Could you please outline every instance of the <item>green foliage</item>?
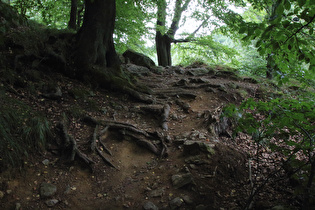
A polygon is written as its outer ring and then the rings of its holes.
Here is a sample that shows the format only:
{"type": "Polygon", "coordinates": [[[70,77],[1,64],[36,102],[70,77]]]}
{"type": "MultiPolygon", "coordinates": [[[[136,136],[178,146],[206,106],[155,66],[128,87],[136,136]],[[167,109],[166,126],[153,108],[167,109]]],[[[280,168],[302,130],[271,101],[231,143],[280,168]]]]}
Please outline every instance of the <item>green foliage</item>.
{"type": "Polygon", "coordinates": [[[285,81],[284,78],[294,77],[298,79],[315,80],[315,62],[314,58],[315,52],[315,36],[313,32],[315,25],[315,4],[313,0],[280,0],[278,1],[250,1],[255,9],[258,11],[264,9],[268,12],[265,18],[260,21],[252,21],[248,20],[241,23],[239,29],[239,33],[244,34],[243,41],[253,40],[253,39],[257,40],[256,46],[260,54],[264,56],[271,55],[274,62],[273,67],[276,71],[277,80],[285,81]]]}
{"type": "Polygon", "coordinates": [[[19,101],[10,98],[5,96],[3,92],[0,95],[0,140],[0,168],[4,169],[9,166],[19,166],[23,163],[23,159],[29,154],[37,151],[41,151],[45,148],[47,140],[51,137],[50,126],[46,118],[34,114],[28,106],[19,101]]]}
{"type": "Polygon", "coordinates": [[[145,1],[132,0],[128,1],[116,1],[116,9],[117,7],[116,17],[115,30],[114,35],[115,47],[118,52],[121,53],[128,49],[133,49],[139,52],[143,52],[145,49],[146,40],[153,39],[153,35],[150,31],[149,25],[153,25],[152,20],[154,17],[154,13],[150,12],[154,9],[151,1],[145,1]]]}
{"type": "Polygon", "coordinates": [[[236,50],[230,47],[226,43],[222,43],[227,39],[225,36],[224,41],[220,40],[220,36],[206,36],[197,39],[193,42],[183,43],[178,44],[174,46],[172,51],[174,58],[174,63],[183,65],[187,65],[191,63],[196,60],[204,61],[209,64],[213,63],[220,64],[230,64],[232,65],[237,63],[237,60],[233,59],[238,53],[236,50]]]}
{"type": "MultiPolygon", "coordinates": [[[[58,28],[66,28],[68,22],[70,18],[70,11],[71,1],[65,0],[58,1],[48,0],[12,0],[11,4],[20,14],[27,17],[31,20],[34,20],[49,27],[58,28]]],[[[82,4],[84,1],[78,1],[82,4]]]]}
{"type": "Polygon", "coordinates": [[[289,176],[293,176],[301,182],[302,193],[305,198],[309,198],[311,192],[310,190],[313,184],[315,168],[315,136],[314,132],[315,128],[315,100],[314,93],[308,93],[312,96],[308,98],[289,98],[275,99],[268,101],[256,101],[249,99],[244,102],[238,107],[234,105],[230,106],[225,109],[225,114],[235,120],[236,126],[235,133],[240,132],[244,132],[250,134],[253,140],[256,144],[279,154],[283,159],[282,166],[289,176]],[[287,169],[290,164],[290,170],[287,169]]]}

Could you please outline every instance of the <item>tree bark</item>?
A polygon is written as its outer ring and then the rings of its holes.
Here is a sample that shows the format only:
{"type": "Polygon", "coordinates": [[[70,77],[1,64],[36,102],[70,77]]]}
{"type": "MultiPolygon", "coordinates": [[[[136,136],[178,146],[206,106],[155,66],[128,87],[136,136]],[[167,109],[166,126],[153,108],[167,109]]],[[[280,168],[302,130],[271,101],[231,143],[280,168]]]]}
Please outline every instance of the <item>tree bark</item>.
{"type": "Polygon", "coordinates": [[[115,22],[116,9],[115,0],[85,0],[85,11],[84,15],[83,24],[77,35],[77,44],[75,54],[75,63],[79,74],[86,74],[85,70],[89,70],[92,66],[96,65],[99,67],[116,67],[120,65],[120,63],[114,46],[113,37],[115,22]]]}
{"type": "Polygon", "coordinates": [[[171,44],[174,42],[181,42],[174,39],[176,33],[179,27],[179,23],[181,18],[182,12],[186,10],[191,0],[185,0],[184,2],[181,0],[176,0],[173,19],[170,27],[167,32],[165,28],[166,24],[166,9],[167,5],[165,0],[161,0],[157,1],[157,3],[158,8],[157,15],[157,19],[156,38],[155,36],[157,54],[158,60],[158,64],[161,66],[170,66],[172,65],[171,54],[171,44]]]}
{"type": "Polygon", "coordinates": [[[70,19],[68,24],[68,28],[75,30],[76,30],[76,26],[77,14],[78,3],[77,0],[71,0],[71,4],[70,19]]]}
{"type": "Polygon", "coordinates": [[[167,36],[169,35],[162,35],[161,32],[157,31],[155,39],[156,45],[157,54],[158,60],[158,64],[161,66],[170,66],[172,65],[171,56],[171,39],[167,36]]]}

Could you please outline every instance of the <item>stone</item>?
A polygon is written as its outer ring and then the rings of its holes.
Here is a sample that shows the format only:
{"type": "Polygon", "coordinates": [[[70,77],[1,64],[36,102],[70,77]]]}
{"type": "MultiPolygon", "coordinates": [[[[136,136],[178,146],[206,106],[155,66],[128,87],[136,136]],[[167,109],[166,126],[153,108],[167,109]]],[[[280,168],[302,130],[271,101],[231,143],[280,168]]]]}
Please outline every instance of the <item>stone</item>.
{"type": "Polygon", "coordinates": [[[40,196],[44,198],[46,197],[50,197],[54,195],[56,193],[57,189],[58,188],[54,185],[50,183],[42,183],[40,187],[40,196]]]}
{"type": "Polygon", "coordinates": [[[123,56],[127,59],[132,63],[136,65],[142,66],[146,67],[150,69],[152,67],[156,66],[153,60],[147,56],[141,53],[136,52],[132,50],[126,50],[123,54],[123,56]]]}
{"type": "Polygon", "coordinates": [[[172,200],[171,200],[169,204],[170,204],[170,208],[173,209],[177,209],[178,208],[183,204],[184,200],[181,198],[177,197],[175,198],[172,200]]]}
{"type": "Polygon", "coordinates": [[[126,67],[129,72],[135,75],[140,76],[148,76],[152,74],[152,73],[149,68],[142,66],[140,66],[132,64],[127,64],[126,67]]]}
{"type": "Polygon", "coordinates": [[[233,80],[237,81],[241,79],[239,77],[235,72],[231,71],[221,70],[217,72],[216,71],[215,76],[219,77],[233,80]]]}
{"type": "Polygon", "coordinates": [[[49,166],[49,161],[50,160],[46,159],[42,161],[43,164],[47,166],[48,164],[49,166]]]}
{"type": "Polygon", "coordinates": [[[148,201],[144,203],[143,208],[145,210],[158,210],[159,209],[156,205],[149,201],[148,201]]]}
{"type": "Polygon", "coordinates": [[[182,196],[182,200],[183,199],[185,203],[191,205],[189,204],[193,204],[193,201],[191,197],[187,195],[183,195],[185,196],[182,196]]]}
{"type": "Polygon", "coordinates": [[[16,203],[15,208],[15,210],[20,210],[21,208],[21,203],[16,203]]]}
{"type": "Polygon", "coordinates": [[[192,175],[191,173],[187,173],[185,174],[179,174],[173,175],[171,179],[172,181],[173,186],[176,188],[180,188],[191,183],[192,183],[193,179],[192,175]]]}
{"type": "Polygon", "coordinates": [[[205,156],[200,155],[196,155],[194,156],[189,156],[189,157],[185,159],[185,163],[192,165],[198,165],[207,164],[210,162],[203,157],[205,156]]]}
{"type": "Polygon", "coordinates": [[[56,199],[52,199],[45,201],[45,203],[48,207],[52,207],[56,205],[59,201],[56,199]]]}
{"type": "Polygon", "coordinates": [[[209,142],[201,141],[196,141],[188,140],[184,142],[184,150],[185,154],[192,155],[200,154],[200,152],[204,152],[208,154],[212,155],[216,152],[215,151],[214,149],[215,145],[209,142]]]}
{"type": "Polygon", "coordinates": [[[164,189],[162,188],[160,189],[152,190],[150,193],[150,197],[161,197],[164,193],[164,189]]]}
{"type": "Polygon", "coordinates": [[[190,70],[186,72],[189,72],[187,73],[193,76],[199,76],[207,74],[209,71],[207,68],[192,68],[194,69],[188,69],[190,70]]]}

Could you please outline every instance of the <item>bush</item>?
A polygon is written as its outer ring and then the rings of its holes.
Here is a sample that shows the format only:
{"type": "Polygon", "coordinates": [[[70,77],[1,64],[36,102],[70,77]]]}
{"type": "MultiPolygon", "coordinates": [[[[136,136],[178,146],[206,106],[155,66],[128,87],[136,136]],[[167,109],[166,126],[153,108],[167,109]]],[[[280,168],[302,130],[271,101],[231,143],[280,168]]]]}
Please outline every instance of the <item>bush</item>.
{"type": "Polygon", "coordinates": [[[273,166],[270,161],[267,165],[269,168],[269,174],[265,174],[265,180],[259,184],[253,185],[252,192],[247,205],[252,201],[254,196],[258,194],[258,192],[264,186],[271,176],[280,173],[280,170],[284,171],[290,180],[294,180],[297,194],[303,197],[302,204],[305,209],[314,204],[315,193],[313,186],[313,182],[315,178],[315,140],[315,109],[314,102],[311,98],[305,99],[299,99],[293,98],[287,99],[283,98],[281,99],[275,99],[268,101],[256,101],[249,99],[237,107],[233,105],[226,107],[224,113],[232,119],[233,119],[236,125],[235,132],[243,132],[252,136],[252,139],[257,148],[255,161],[260,162],[260,168],[265,159],[262,155],[268,151],[271,153],[277,153],[281,160],[277,161],[273,160],[273,166]]]}

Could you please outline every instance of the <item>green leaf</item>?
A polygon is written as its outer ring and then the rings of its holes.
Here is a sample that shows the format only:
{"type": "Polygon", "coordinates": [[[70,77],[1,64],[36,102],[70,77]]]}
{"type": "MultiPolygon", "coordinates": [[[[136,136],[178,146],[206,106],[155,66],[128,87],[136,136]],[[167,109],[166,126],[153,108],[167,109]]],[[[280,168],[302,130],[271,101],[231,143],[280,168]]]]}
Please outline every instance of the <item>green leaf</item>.
{"type": "Polygon", "coordinates": [[[274,42],[273,44],[272,42],[272,46],[274,50],[278,50],[280,46],[278,42],[274,42]]]}
{"type": "Polygon", "coordinates": [[[306,2],[306,0],[298,0],[298,4],[301,8],[306,2]]]}
{"type": "Polygon", "coordinates": [[[286,0],[284,4],[284,6],[286,10],[290,10],[291,6],[290,2],[288,1],[290,0],[286,0]]]}
{"type": "Polygon", "coordinates": [[[309,31],[309,34],[312,35],[313,35],[314,28],[312,26],[309,31]]]}
{"type": "Polygon", "coordinates": [[[286,28],[289,26],[290,26],[290,21],[286,20],[282,22],[283,27],[286,28]]]}
{"type": "Polygon", "coordinates": [[[281,4],[277,7],[276,12],[276,13],[280,18],[282,16],[284,11],[284,7],[283,4],[281,4]]]}
{"type": "Polygon", "coordinates": [[[247,30],[247,26],[244,26],[239,29],[239,33],[242,34],[246,32],[247,30]]]}

